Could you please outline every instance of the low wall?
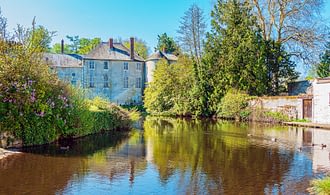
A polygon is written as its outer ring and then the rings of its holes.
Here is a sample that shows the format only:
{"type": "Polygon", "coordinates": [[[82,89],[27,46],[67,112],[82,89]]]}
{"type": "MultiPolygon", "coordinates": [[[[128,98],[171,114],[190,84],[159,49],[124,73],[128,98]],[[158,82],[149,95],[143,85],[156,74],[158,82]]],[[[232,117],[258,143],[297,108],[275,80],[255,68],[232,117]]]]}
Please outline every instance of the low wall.
{"type": "Polygon", "coordinates": [[[300,119],[303,117],[302,110],[302,99],[298,96],[272,96],[268,97],[260,97],[249,102],[250,106],[269,110],[274,111],[278,111],[283,112],[288,114],[290,118],[296,119],[300,119]]]}

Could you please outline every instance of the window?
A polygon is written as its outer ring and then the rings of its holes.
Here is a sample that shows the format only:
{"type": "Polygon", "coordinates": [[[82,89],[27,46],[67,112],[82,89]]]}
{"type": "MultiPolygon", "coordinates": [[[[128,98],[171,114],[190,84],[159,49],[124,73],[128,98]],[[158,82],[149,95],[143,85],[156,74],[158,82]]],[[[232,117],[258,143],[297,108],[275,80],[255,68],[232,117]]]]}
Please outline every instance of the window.
{"type": "Polygon", "coordinates": [[[141,63],[137,63],[136,66],[136,70],[141,71],[142,70],[142,66],[141,63]]]}
{"type": "Polygon", "coordinates": [[[89,79],[89,87],[92,88],[94,87],[94,77],[91,73],[89,79]]]}
{"type": "Polygon", "coordinates": [[[128,77],[124,77],[124,88],[128,88],[128,77]]]}
{"type": "Polygon", "coordinates": [[[105,74],[103,77],[104,79],[104,88],[109,88],[109,84],[108,79],[109,81],[108,77],[109,76],[105,74]]]}
{"type": "Polygon", "coordinates": [[[95,65],[94,61],[89,61],[89,69],[95,69],[95,65]]]}
{"type": "Polygon", "coordinates": [[[104,63],[104,70],[108,70],[109,69],[108,64],[108,62],[106,60],[104,63]]]}
{"type": "Polygon", "coordinates": [[[141,88],[141,78],[136,78],[135,87],[137,88],[141,88]]]}
{"type": "Polygon", "coordinates": [[[124,70],[128,70],[128,63],[126,62],[124,62],[124,70]]]}
{"type": "Polygon", "coordinates": [[[71,80],[71,84],[75,86],[77,82],[76,80],[76,76],[75,78],[76,74],[74,73],[72,73],[71,76],[72,76],[71,80]]]}

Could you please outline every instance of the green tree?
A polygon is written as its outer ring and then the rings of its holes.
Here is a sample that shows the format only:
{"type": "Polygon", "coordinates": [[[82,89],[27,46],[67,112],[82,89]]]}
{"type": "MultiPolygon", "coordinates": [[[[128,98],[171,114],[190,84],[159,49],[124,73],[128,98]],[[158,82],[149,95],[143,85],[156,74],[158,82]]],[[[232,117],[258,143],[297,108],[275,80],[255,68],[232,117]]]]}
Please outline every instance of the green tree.
{"type": "Polygon", "coordinates": [[[78,49],[80,44],[80,40],[78,35],[72,36],[67,35],[66,38],[69,40],[70,44],[68,44],[69,47],[73,54],[74,53],[78,53],[78,49]]]}
{"type": "MultiPolygon", "coordinates": [[[[51,51],[52,53],[56,53],[60,54],[62,52],[61,43],[55,43],[52,48],[51,51]]],[[[68,54],[73,53],[70,49],[70,48],[68,44],[64,44],[64,53],[68,54]]]]}
{"type": "MultiPolygon", "coordinates": [[[[134,48],[136,53],[140,56],[145,59],[148,57],[148,48],[146,42],[144,40],[137,38],[135,38],[135,42],[134,44],[135,48],[134,48]]],[[[128,47],[126,48],[130,49],[130,40],[125,40],[123,43],[125,47],[128,47]]]]}
{"type": "Polygon", "coordinates": [[[291,59],[291,55],[287,53],[281,43],[274,41],[264,41],[265,48],[263,48],[265,56],[267,67],[267,94],[272,95],[277,95],[282,92],[287,92],[287,87],[288,83],[293,81],[297,79],[299,75],[295,69],[296,65],[291,59]]]}
{"type": "Polygon", "coordinates": [[[79,41],[78,55],[79,54],[86,54],[88,53],[98,45],[101,43],[101,39],[99,38],[88,39],[86,38],[81,38],[79,41]]]}
{"type": "Polygon", "coordinates": [[[154,77],[153,81],[149,83],[145,91],[145,96],[144,100],[145,106],[148,112],[156,114],[168,112],[171,114],[184,115],[192,115],[191,98],[190,91],[192,90],[194,82],[193,79],[193,65],[192,61],[189,57],[185,56],[180,56],[177,63],[169,65],[166,60],[161,60],[157,63],[156,68],[154,72],[154,77]]]}
{"type": "Polygon", "coordinates": [[[322,78],[330,76],[330,42],[328,42],[326,46],[326,48],[325,52],[321,55],[320,59],[320,63],[317,65],[316,70],[317,76],[322,78]]]}
{"type": "Polygon", "coordinates": [[[157,48],[156,46],[155,50],[165,51],[164,50],[168,53],[171,53],[175,55],[179,55],[180,53],[180,49],[178,45],[176,43],[172,37],[169,37],[166,33],[162,33],[164,34],[158,35],[158,39],[157,48]]]}
{"type": "Polygon", "coordinates": [[[220,100],[229,88],[233,88],[245,91],[252,95],[261,95],[267,93],[267,68],[263,51],[263,40],[256,24],[255,19],[252,15],[250,9],[246,4],[236,0],[221,1],[219,0],[211,14],[212,18],[212,32],[208,33],[205,48],[204,65],[198,70],[206,68],[208,70],[202,70],[202,77],[200,80],[210,77],[208,83],[211,83],[210,88],[212,92],[208,97],[210,102],[208,106],[211,112],[215,112],[218,108],[220,104],[220,100]]]}
{"type": "MultiPolygon", "coordinates": [[[[79,38],[79,36],[66,36],[70,43],[71,44],[64,44],[64,53],[80,54],[83,55],[88,53],[93,49],[99,44],[101,43],[101,39],[99,38],[87,39],[89,38],[79,38]]],[[[55,43],[57,44],[54,44],[52,49],[51,51],[55,53],[61,53],[61,44],[59,43],[55,43]]]]}

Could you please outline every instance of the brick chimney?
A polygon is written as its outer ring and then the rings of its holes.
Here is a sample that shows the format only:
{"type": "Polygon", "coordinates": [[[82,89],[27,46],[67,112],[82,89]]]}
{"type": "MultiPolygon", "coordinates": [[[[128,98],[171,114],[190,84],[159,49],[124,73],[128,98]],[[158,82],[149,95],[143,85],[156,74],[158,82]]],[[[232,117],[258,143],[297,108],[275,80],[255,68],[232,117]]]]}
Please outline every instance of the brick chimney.
{"type": "Polygon", "coordinates": [[[113,38],[109,38],[109,46],[110,50],[113,50],[113,38]]]}
{"type": "Polygon", "coordinates": [[[132,36],[130,39],[130,56],[133,61],[134,59],[134,39],[132,36]]]}
{"type": "Polygon", "coordinates": [[[64,40],[62,38],[61,43],[61,54],[64,54],[64,40]]]}

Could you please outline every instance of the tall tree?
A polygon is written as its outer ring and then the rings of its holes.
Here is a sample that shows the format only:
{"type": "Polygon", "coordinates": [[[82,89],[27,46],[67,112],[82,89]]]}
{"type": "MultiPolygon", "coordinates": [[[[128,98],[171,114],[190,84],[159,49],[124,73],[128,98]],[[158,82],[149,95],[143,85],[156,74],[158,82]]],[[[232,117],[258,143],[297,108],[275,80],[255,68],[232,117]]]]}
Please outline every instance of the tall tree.
{"type": "Polygon", "coordinates": [[[73,54],[74,53],[78,53],[79,45],[80,45],[80,41],[79,36],[75,35],[77,36],[71,36],[67,35],[66,37],[70,42],[70,44],[68,44],[69,47],[73,54]]]}
{"type": "Polygon", "coordinates": [[[326,45],[326,49],[324,53],[321,55],[320,59],[320,63],[317,65],[316,70],[317,76],[322,78],[330,76],[330,43],[329,41],[326,45]]]}
{"type": "Polygon", "coordinates": [[[7,32],[7,18],[5,18],[2,14],[1,7],[0,10],[0,39],[6,39],[8,35],[7,32]]]}
{"type": "Polygon", "coordinates": [[[205,23],[203,10],[195,4],[193,4],[184,14],[184,15],[181,19],[179,29],[177,32],[181,35],[178,38],[180,45],[184,52],[190,54],[197,63],[200,63],[202,55],[203,49],[203,38],[205,37],[205,33],[206,25],[205,23]]]}
{"type": "Polygon", "coordinates": [[[206,57],[204,61],[209,69],[201,80],[211,75],[209,83],[212,83],[213,92],[210,96],[211,108],[215,112],[218,108],[220,99],[221,99],[228,89],[233,88],[245,91],[252,95],[261,95],[266,93],[267,85],[267,67],[262,49],[263,45],[263,40],[259,32],[255,22],[255,18],[251,15],[251,11],[245,3],[242,3],[238,0],[230,0],[226,1],[218,0],[217,4],[211,14],[212,18],[212,31],[208,34],[205,51],[206,51],[206,57]]]}
{"type": "Polygon", "coordinates": [[[302,59],[306,62],[315,61],[319,54],[320,48],[324,45],[324,41],[326,37],[326,28],[322,21],[320,10],[323,4],[323,0],[243,0],[248,2],[253,9],[254,13],[257,17],[259,25],[261,29],[263,38],[268,41],[275,40],[276,43],[284,46],[286,50],[288,50],[289,54],[298,57],[298,59],[302,59]]]}
{"type": "MultiPolygon", "coordinates": [[[[135,38],[135,45],[134,43],[135,48],[134,48],[136,53],[140,56],[144,58],[145,60],[148,56],[148,48],[146,42],[144,40],[137,38],[135,38]]],[[[125,40],[123,43],[125,47],[128,47],[126,48],[130,49],[130,40],[125,40]]]]}
{"type": "Polygon", "coordinates": [[[180,54],[180,50],[178,45],[176,43],[172,37],[169,37],[166,33],[162,33],[164,34],[158,35],[158,43],[156,48],[155,49],[155,50],[159,50],[164,51],[165,49],[165,52],[175,54],[173,55],[178,55],[180,54]]]}

